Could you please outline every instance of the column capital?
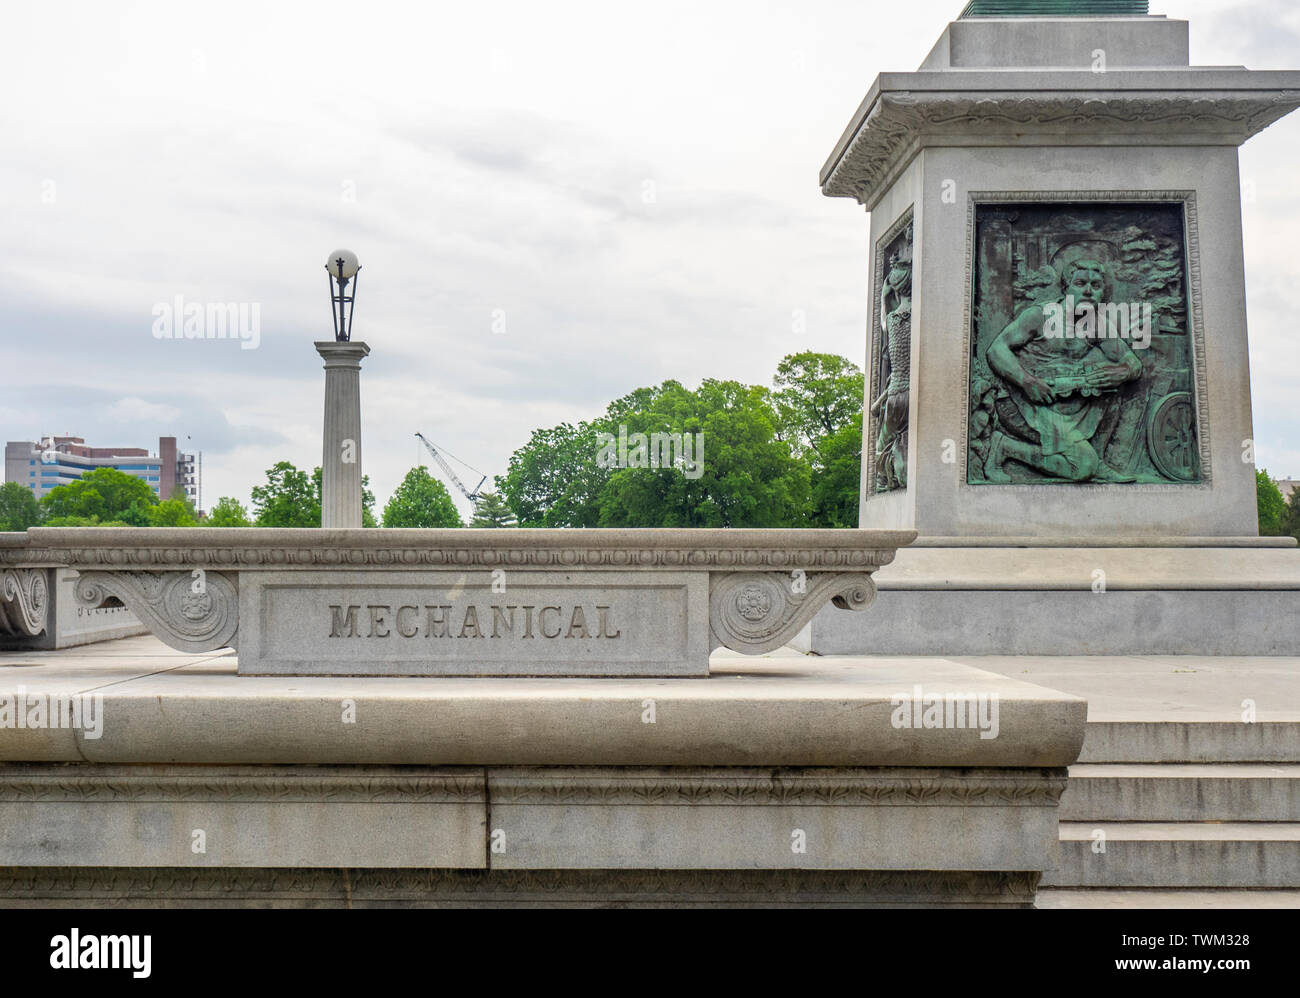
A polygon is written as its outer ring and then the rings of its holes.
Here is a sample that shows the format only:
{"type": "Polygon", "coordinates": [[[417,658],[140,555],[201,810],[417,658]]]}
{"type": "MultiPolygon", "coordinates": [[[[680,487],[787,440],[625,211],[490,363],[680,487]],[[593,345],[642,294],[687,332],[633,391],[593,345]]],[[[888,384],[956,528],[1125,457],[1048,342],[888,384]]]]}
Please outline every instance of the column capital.
{"type": "Polygon", "coordinates": [[[370,353],[369,345],[362,341],[346,341],[342,342],[332,341],[315,341],[314,345],[317,351],[326,362],[326,368],[337,367],[359,366],[361,360],[370,353]]]}

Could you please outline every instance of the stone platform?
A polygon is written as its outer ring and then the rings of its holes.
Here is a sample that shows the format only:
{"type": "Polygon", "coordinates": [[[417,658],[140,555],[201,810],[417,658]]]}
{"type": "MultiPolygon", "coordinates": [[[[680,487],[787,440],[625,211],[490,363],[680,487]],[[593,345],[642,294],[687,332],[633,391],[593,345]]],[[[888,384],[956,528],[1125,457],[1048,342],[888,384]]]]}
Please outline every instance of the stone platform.
{"type": "Polygon", "coordinates": [[[1117,537],[1109,538],[990,538],[920,537],[873,577],[879,594],[872,614],[861,616],[821,612],[791,644],[823,655],[882,654],[907,655],[1153,655],[1282,656],[1300,651],[1300,556],[1291,537],[1117,537]]]}
{"type": "Polygon", "coordinates": [[[758,658],[715,652],[708,679],[579,679],[256,677],[238,675],[233,653],[191,655],[170,651],[151,638],[131,638],[76,651],[0,655],[0,697],[21,690],[29,703],[76,697],[96,729],[0,727],[0,896],[5,904],[672,904],[1031,905],[1040,875],[1057,864],[1057,802],[1083,738],[1085,701],[957,661],[938,659],[821,659],[784,652],[758,658]],[[947,694],[970,704],[970,725],[948,728],[897,726],[947,694]]]}

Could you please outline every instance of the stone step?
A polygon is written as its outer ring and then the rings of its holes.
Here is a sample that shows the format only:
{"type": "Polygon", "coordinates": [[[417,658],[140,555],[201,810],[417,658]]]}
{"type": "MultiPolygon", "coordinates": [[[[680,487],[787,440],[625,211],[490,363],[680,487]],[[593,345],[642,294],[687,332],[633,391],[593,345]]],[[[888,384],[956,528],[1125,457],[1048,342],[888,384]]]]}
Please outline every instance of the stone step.
{"type": "Polygon", "coordinates": [[[1300,763],[1300,721],[1264,721],[1253,723],[1234,721],[1172,721],[1168,720],[1089,721],[1078,763],[1300,763]]]}
{"type": "Polygon", "coordinates": [[[1065,822],[1060,823],[1060,867],[1043,875],[1042,887],[1118,888],[1123,887],[1178,888],[1189,887],[1236,888],[1300,888],[1300,823],[1248,822],[1065,822]],[[1104,844],[1105,853],[1093,851],[1098,844],[1104,844]]]}
{"type": "Polygon", "coordinates": [[[1076,822],[1175,822],[1220,821],[1243,822],[1300,822],[1300,763],[1262,764],[1257,763],[1197,764],[1165,763],[1161,764],[1077,764],[1069,769],[1070,780],[1060,802],[1060,820],[1076,822]]]}
{"type": "Polygon", "coordinates": [[[1035,907],[1039,909],[1168,909],[1191,910],[1220,909],[1300,909],[1300,890],[1260,889],[1194,889],[1111,888],[1107,889],[1075,888],[1045,888],[1037,892],[1035,907]]]}

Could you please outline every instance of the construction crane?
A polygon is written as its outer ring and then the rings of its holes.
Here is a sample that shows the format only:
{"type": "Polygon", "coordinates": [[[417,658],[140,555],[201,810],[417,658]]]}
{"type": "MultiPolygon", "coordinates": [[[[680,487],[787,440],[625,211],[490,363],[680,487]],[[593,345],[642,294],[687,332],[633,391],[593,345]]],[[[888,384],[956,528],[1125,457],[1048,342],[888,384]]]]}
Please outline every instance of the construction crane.
{"type": "Polygon", "coordinates": [[[487,477],[483,475],[480,481],[472,491],[468,490],[449,464],[427,438],[423,436],[419,431],[414,434],[423,444],[452,482],[471,504],[477,504],[482,494],[480,490],[487,477]]]}

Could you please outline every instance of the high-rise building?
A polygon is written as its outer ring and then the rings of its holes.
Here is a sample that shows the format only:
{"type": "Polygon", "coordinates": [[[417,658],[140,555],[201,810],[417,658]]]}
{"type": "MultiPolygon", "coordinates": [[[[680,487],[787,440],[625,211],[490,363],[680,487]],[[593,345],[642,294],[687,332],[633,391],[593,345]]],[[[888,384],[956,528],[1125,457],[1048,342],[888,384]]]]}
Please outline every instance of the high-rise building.
{"type": "Polygon", "coordinates": [[[185,496],[197,507],[199,500],[201,465],[196,454],[179,452],[176,437],[160,437],[155,453],[144,448],[87,446],[83,437],[51,436],[38,441],[9,441],[5,447],[5,480],[19,482],[28,486],[39,499],[47,494],[51,488],[80,479],[86,473],[105,466],[143,479],[160,499],[185,496]]]}

